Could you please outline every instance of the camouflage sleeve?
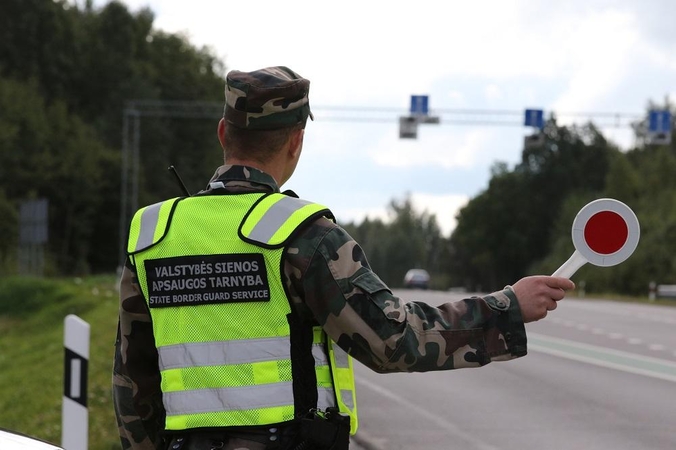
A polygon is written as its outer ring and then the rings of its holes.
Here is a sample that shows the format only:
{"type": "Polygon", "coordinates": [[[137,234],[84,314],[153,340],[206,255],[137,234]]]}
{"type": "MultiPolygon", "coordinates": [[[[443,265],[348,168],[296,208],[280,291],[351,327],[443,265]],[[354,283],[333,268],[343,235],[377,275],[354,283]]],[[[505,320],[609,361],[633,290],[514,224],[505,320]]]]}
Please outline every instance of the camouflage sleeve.
{"type": "Polygon", "coordinates": [[[149,313],[132,266],[127,265],[123,270],[120,282],[120,301],[118,331],[118,336],[116,341],[112,392],[115,411],[123,450],[148,450],[161,448],[160,432],[164,425],[164,410],[161,397],[157,351],[155,347],[149,313]]]}
{"type": "Polygon", "coordinates": [[[526,334],[517,300],[511,288],[482,297],[473,297],[435,307],[422,302],[406,302],[394,295],[371,269],[361,248],[343,229],[327,220],[321,219],[296,238],[287,251],[284,269],[288,291],[300,314],[314,317],[334,341],[359,361],[376,372],[420,372],[482,366],[492,361],[512,359],[526,354],[526,334]]]}

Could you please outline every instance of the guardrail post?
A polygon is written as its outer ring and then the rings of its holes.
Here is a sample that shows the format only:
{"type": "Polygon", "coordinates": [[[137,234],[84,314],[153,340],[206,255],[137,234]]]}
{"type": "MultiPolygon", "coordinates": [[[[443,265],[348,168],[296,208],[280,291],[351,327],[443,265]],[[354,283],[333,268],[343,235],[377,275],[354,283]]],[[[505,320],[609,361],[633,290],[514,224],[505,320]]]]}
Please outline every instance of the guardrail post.
{"type": "Polygon", "coordinates": [[[656,296],[656,282],[652,281],[649,284],[649,299],[651,302],[655,300],[656,296]]]}
{"type": "Polygon", "coordinates": [[[64,345],[65,349],[64,364],[64,385],[62,411],[62,447],[66,450],[88,450],[88,424],[87,389],[90,331],[90,325],[79,317],[71,314],[64,319],[64,345]]]}

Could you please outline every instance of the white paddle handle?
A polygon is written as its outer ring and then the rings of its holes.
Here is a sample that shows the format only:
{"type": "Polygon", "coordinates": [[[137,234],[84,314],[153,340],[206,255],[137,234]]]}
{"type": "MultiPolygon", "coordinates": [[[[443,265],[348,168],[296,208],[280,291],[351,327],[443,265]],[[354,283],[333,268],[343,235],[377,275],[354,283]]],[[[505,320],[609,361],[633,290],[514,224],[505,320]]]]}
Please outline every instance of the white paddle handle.
{"type": "Polygon", "coordinates": [[[562,277],[570,279],[571,276],[581,267],[588,262],[581,253],[575,250],[571,257],[552,274],[552,276],[562,277]]]}

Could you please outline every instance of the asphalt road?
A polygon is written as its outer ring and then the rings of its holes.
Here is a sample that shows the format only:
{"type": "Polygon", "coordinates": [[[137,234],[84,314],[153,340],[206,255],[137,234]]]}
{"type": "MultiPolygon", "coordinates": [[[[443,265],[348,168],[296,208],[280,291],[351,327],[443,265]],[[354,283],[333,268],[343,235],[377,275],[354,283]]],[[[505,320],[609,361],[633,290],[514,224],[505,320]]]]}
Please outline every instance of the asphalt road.
{"type": "MultiPolygon", "coordinates": [[[[596,300],[567,298],[542,321],[527,325],[529,354],[517,360],[492,363],[482,368],[417,374],[376,374],[357,363],[356,372],[360,428],[353,441],[361,448],[372,450],[425,449],[508,450],[569,450],[573,449],[620,450],[676,449],[676,308],[596,300]]],[[[434,304],[461,298],[458,294],[416,291],[400,291],[401,298],[421,300],[434,304]]]]}

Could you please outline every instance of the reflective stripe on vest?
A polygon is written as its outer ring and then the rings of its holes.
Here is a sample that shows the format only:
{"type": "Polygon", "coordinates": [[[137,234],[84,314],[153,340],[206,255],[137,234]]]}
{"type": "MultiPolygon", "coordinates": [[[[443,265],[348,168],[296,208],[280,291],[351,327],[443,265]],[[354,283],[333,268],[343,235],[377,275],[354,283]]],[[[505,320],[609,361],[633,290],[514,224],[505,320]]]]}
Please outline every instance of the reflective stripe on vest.
{"type": "MultiPolygon", "coordinates": [[[[225,404],[229,410],[243,410],[267,408],[278,406],[293,406],[288,404],[289,396],[293,397],[293,389],[292,382],[284,382],[264,385],[185,391],[180,391],[164,394],[163,400],[168,415],[173,415],[178,410],[182,414],[217,413],[223,410],[225,404]]],[[[321,404],[333,406],[334,393],[333,389],[318,388],[318,408],[322,409],[321,404]]]]}
{"type": "Polygon", "coordinates": [[[155,204],[145,208],[141,216],[141,231],[136,245],[135,250],[149,246],[154,242],[154,233],[157,228],[157,224],[159,220],[159,215],[162,204],[155,204]]]}
{"type": "Polygon", "coordinates": [[[312,355],[315,362],[315,373],[318,389],[318,397],[317,408],[321,410],[325,410],[330,407],[336,407],[337,403],[333,383],[330,364],[330,358],[327,352],[327,336],[321,327],[317,326],[313,328],[313,344],[311,350],[312,355]]]}
{"type": "Polygon", "coordinates": [[[340,413],[346,414],[350,417],[351,433],[355,434],[358,426],[358,419],[355,384],[353,369],[353,360],[346,352],[331,340],[329,340],[329,357],[332,369],[333,384],[339,395],[336,396],[340,413]]]}
{"type": "MultiPolygon", "coordinates": [[[[164,346],[158,349],[160,365],[165,369],[184,368],[197,366],[229,365],[267,361],[272,361],[282,358],[290,358],[290,350],[287,338],[266,338],[231,341],[219,341],[179,344],[164,346]]],[[[328,365],[329,361],[324,351],[322,343],[315,343],[312,347],[312,354],[316,365],[328,365]]]]}
{"type": "Polygon", "coordinates": [[[328,212],[327,208],[321,205],[276,193],[263,197],[251,210],[243,222],[241,228],[241,232],[244,237],[267,246],[278,246],[283,245],[292,232],[310,217],[324,211],[328,212]]]}
{"type": "Polygon", "coordinates": [[[147,206],[139,210],[135,215],[132,220],[129,233],[129,239],[127,251],[131,254],[146,248],[156,243],[162,236],[166,228],[173,207],[179,199],[173,199],[147,206]]]}

